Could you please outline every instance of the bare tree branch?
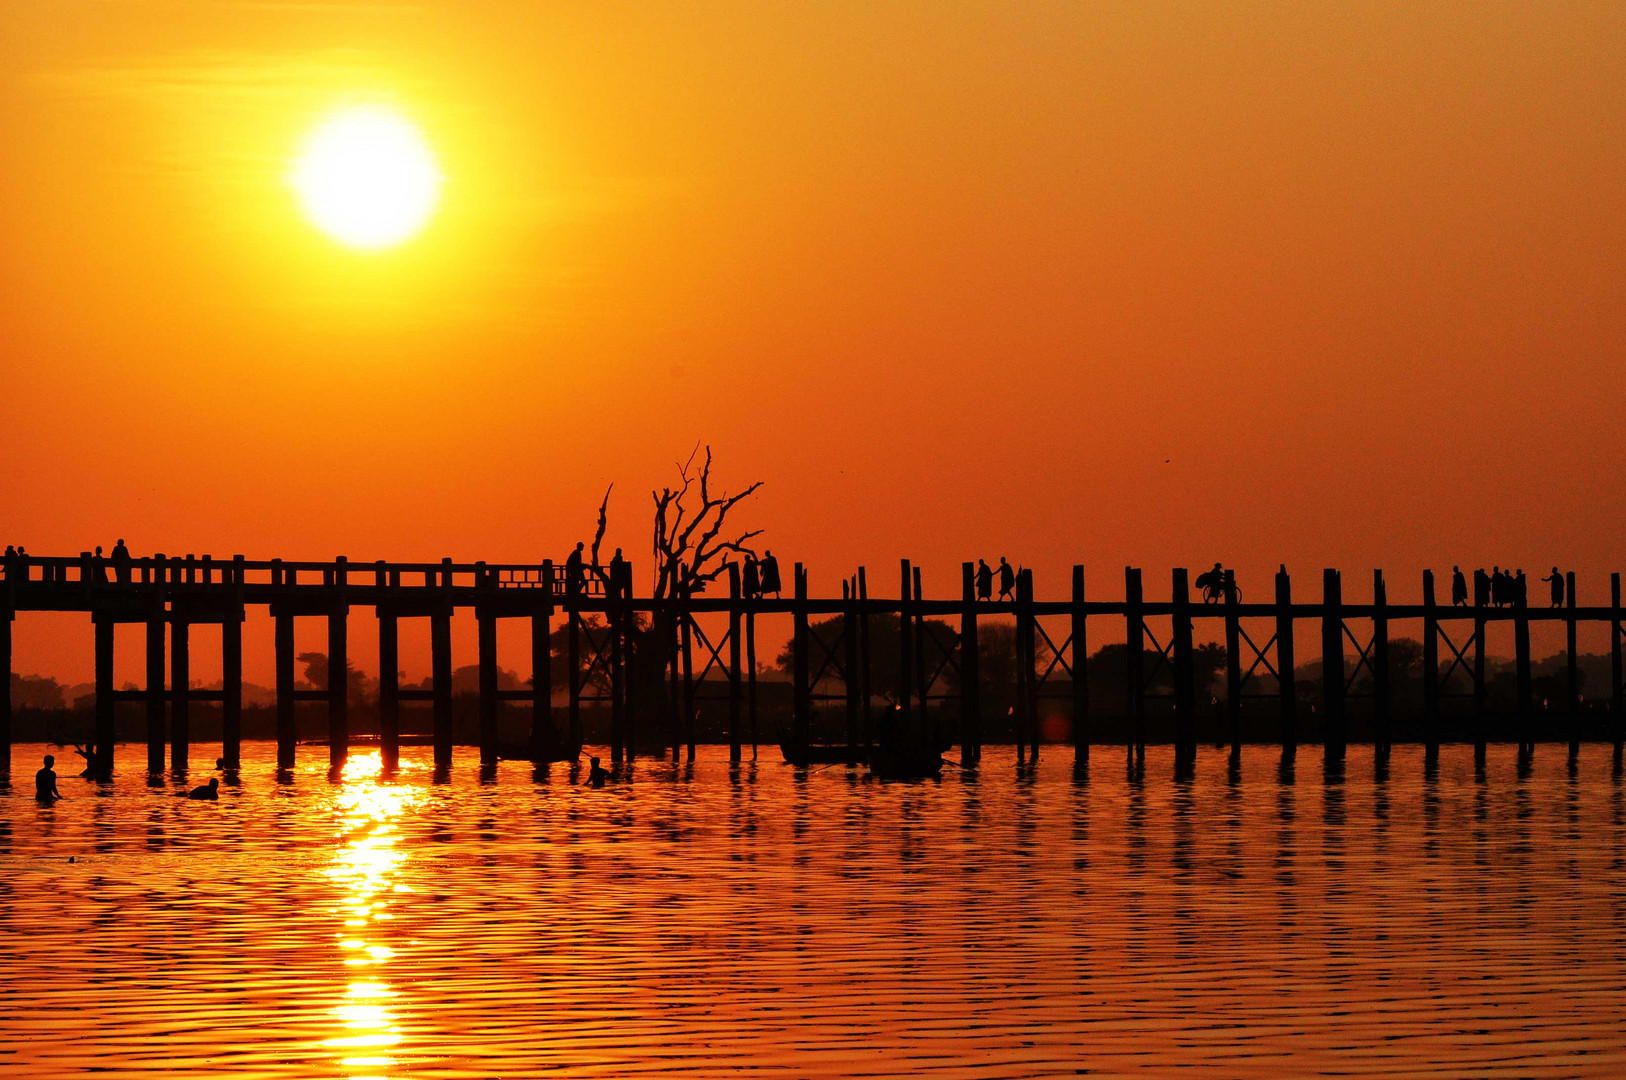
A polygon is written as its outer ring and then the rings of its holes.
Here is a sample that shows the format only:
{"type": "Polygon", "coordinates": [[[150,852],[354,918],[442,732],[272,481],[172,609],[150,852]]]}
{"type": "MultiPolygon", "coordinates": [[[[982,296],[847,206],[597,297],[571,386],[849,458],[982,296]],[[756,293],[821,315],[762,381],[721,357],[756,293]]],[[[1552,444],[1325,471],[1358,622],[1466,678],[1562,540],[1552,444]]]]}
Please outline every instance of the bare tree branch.
{"type": "Polygon", "coordinates": [[[607,507],[610,495],[613,490],[613,482],[607,489],[599,509],[597,529],[591,550],[592,564],[595,568],[600,565],[600,548],[607,529],[607,507]]]}

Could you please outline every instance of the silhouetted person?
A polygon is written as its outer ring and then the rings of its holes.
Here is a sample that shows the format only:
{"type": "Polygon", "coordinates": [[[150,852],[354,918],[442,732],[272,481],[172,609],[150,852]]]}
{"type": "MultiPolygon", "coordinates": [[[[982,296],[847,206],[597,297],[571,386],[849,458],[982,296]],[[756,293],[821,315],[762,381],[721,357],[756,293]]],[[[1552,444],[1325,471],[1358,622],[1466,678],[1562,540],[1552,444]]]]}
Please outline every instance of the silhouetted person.
{"type": "Polygon", "coordinates": [[[1005,557],[1001,555],[998,569],[999,583],[999,600],[1010,599],[1014,601],[1015,573],[1005,557]]]}
{"type": "Polygon", "coordinates": [[[1491,582],[1489,576],[1481,569],[1476,569],[1474,576],[1474,606],[1482,607],[1490,604],[1490,596],[1491,582]]]}
{"type": "Polygon", "coordinates": [[[1556,608],[1564,605],[1565,599],[1565,585],[1563,576],[1558,567],[1554,565],[1551,575],[1540,580],[1550,583],[1551,606],[1556,608]]]}
{"type": "Polygon", "coordinates": [[[1517,606],[1523,607],[1527,605],[1528,599],[1526,574],[1520,569],[1516,574],[1509,574],[1509,581],[1510,601],[1517,606]]]}
{"type": "Polygon", "coordinates": [[[1216,562],[1212,569],[1197,576],[1194,583],[1201,592],[1205,602],[1211,602],[1222,599],[1224,595],[1224,572],[1221,563],[1216,562]]]}
{"type": "Polygon", "coordinates": [[[1466,606],[1468,602],[1468,589],[1466,579],[1459,566],[1454,566],[1452,582],[1452,606],[1466,606]]]}
{"type": "Polygon", "coordinates": [[[85,766],[79,775],[83,777],[91,777],[96,775],[96,766],[97,748],[94,742],[88,742],[83,746],[74,743],[74,752],[83,759],[85,766]]]}
{"type": "Polygon", "coordinates": [[[575,595],[582,592],[584,580],[584,562],[583,553],[585,546],[584,542],[578,542],[575,549],[568,557],[565,565],[567,593],[575,595]]]}
{"type": "Polygon", "coordinates": [[[49,805],[60,799],[64,798],[57,788],[57,776],[53,769],[54,763],[54,755],[45,755],[43,759],[43,768],[36,772],[36,800],[45,805],[49,805]]]}
{"type": "Polygon", "coordinates": [[[187,796],[188,800],[205,801],[218,801],[219,778],[211,778],[208,784],[193,789],[187,796]]]}
{"type": "Polygon", "coordinates": [[[587,778],[583,783],[594,788],[603,788],[610,775],[608,771],[602,768],[600,763],[601,759],[593,756],[590,760],[590,770],[587,778]]]}
{"type": "Polygon", "coordinates": [[[121,585],[130,583],[132,576],[132,558],[123,538],[119,538],[110,555],[110,560],[114,568],[115,580],[121,585]]]}
{"type": "Polygon", "coordinates": [[[742,570],[741,592],[744,599],[754,599],[760,596],[761,590],[760,564],[753,555],[747,555],[742,570]]]}
{"type": "Polygon", "coordinates": [[[772,592],[777,599],[780,595],[782,586],[779,568],[776,558],[772,555],[771,550],[765,550],[760,566],[760,590],[763,597],[772,592]]]}
{"type": "Polygon", "coordinates": [[[103,556],[103,550],[101,546],[97,545],[94,552],[93,571],[93,580],[97,583],[107,583],[106,562],[103,556]]]}
{"type": "Polygon", "coordinates": [[[621,547],[616,547],[609,565],[610,575],[609,581],[612,586],[619,587],[624,571],[625,561],[621,547]]]}
{"type": "Polygon", "coordinates": [[[984,559],[979,559],[977,569],[975,573],[975,584],[977,599],[981,601],[990,601],[992,597],[992,590],[993,572],[984,559]]]}
{"type": "Polygon", "coordinates": [[[1494,566],[1490,579],[1491,604],[1500,607],[1506,603],[1508,590],[1506,577],[1498,566],[1494,566]]]}

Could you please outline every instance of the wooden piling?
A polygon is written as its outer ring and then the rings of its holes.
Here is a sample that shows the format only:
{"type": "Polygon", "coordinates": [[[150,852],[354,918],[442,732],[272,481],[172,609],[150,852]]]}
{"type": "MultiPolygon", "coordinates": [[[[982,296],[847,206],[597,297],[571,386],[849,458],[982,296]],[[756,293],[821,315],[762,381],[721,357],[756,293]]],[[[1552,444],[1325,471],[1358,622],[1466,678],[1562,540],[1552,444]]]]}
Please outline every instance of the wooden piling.
{"type": "Polygon", "coordinates": [[[1019,739],[1025,737],[1028,747],[1029,764],[1037,764],[1041,739],[1038,718],[1037,634],[1034,583],[1032,569],[1022,569],[1017,576],[1017,602],[1019,665],[1019,695],[1018,712],[1021,719],[1019,739]]]}
{"type": "Polygon", "coordinates": [[[1520,744],[1527,749],[1534,745],[1534,706],[1531,664],[1528,609],[1523,570],[1517,574],[1514,604],[1515,657],[1515,675],[1518,715],[1517,721],[1520,744]]]}
{"type": "MultiPolygon", "coordinates": [[[[693,661],[694,624],[692,615],[687,607],[680,615],[682,678],[682,694],[681,735],[686,747],[686,761],[692,765],[696,758],[697,705],[693,661]]],[[[690,587],[686,585],[683,590],[684,600],[689,600],[692,594],[690,587]]]]}
{"type": "Polygon", "coordinates": [[[182,615],[172,613],[171,636],[170,707],[171,769],[177,773],[185,773],[189,767],[190,710],[191,700],[189,658],[189,624],[182,615]]]}
{"type": "Polygon", "coordinates": [[[1486,635],[1487,625],[1484,590],[1475,587],[1474,598],[1472,693],[1473,697],[1472,736],[1476,765],[1483,766],[1485,762],[1489,723],[1486,669],[1486,635]]]}
{"type": "Polygon", "coordinates": [[[1125,567],[1126,672],[1126,703],[1131,729],[1131,749],[1136,755],[1143,753],[1146,741],[1144,683],[1143,667],[1144,659],[1144,625],[1141,570],[1133,567],[1125,567]]]}
{"type": "Polygon", "coordinates": [[[0,775],[8,775],[11,766],[13,734],[12,724],[13,714],[13,704],[11,687],[12,675],[12,625],[15,613],[10,597],[17,583],[11,579],[11,569],[9,565],[5,587],[6,602],[0,609],[0,660],[4,661],[6,675],[4,687],[0,689],[0,775]]]}
{"type": "Polygon", "coordinates": [[[244,613],[240,603],[234,603],[232,609],[226,612],[221,631],[222,649],[222,757],[224,767],[230,771],[241,767],[242,720],[242,628],[244,613]]]}
{"type": "MultiPolygon", "coordinates": [[[[891,720],[890,731],[907,735],[911,728],[913,665],[913,636],[910,632],[912,581],[911,563],[904,558],[900,563],[899,638],[899,670],[897,707],[891,720]]],[[[883,724],[882,734],[883,742],[890,728],[883,724]]]]}
{"type": "Polygon", "coordinates": [[[841,639],[843,647],[842,670],[844,690],[845,739],[849,756],[855,759],[858,752],[861,702],[858,641],[857,585],[855,577],[844,583],[841,639]]]}
{"type": "MultiPolygon", "coordinates": [[[[485,610],[477,610],[477,646],[480,759],[482,765],[495,765],[498,760],[498,718],[499,712],[497,646],[497,618],[489,606],[485,610]]],[[[477,564],[476,575],[477,590],[495,593],[494,581],[483,564],[477,564]]]]}
{"type": "Polygon", "coordinates": [[[1076,763],[1088,762],[1090,748],[1090,700],[1088,678],[1088,650],[1085,599],[1084,566],[1075,564],[1072,568],[1070,620],[1071,643],[1072,704],[1071,733],[1076,763]]]}
{"type": "Polygon", "coordinates": [[[1241,722],[1243,698],[1243,684],[1241,662],[1241,631],[1234,571],[1227,569],[1224,573],[1224,617],[1227,670],[1227,697],[1226,710],[1230,752],[1233,759],[1239,758],[1241,751],[1241,722]]]}
{"type": "Polygon", "coordinates": [[[164,770],[166,753],[165,708],[165,668],[166,626],[163,616],[163,605],[161,599],[157,603],[158,610],[146,621],[146,679],[145,702],[147,754],[147,768],[150,773],[160,773],[164,770]]]}
{"type": "Polygon", "coordinates": [[[295,765],[295,749],[297,741],[297,719],[295,689],[295,645],[293,616],[278,612],[274,617],[278,769],[291,770],[295,765]]]}
{"type": "Polygon", "coordinates": [[[731,562],[727,565],[730,596],[728,637],[729,641],[728,677],[729,681],[728,720],[730,756],[730,763],[739,763],[742,757],[742,738],[743,688],[741,667],[742,649],[741,569],[739,562],[731,562]]]}
{"type": "Polygon", "coordinates": [[[379,640],[379,705],[381,766],[386,773],[396,770],[399,765],[400,708],[399,687],[399,656],[398,619],[391,609],[380,603],[377,609],[379,640]]]}
{"type": "Polygon", "coordinates": [[[1424,736],[1426,753],[1431,759],[1438,754],[1440,718],[1440,695],[1438,649],[1438,621],[1434,575],[1432,570],[1426,568],[1423,573],[1423,672],[1424,736]]]}
{"type": "Polygon", "coordinates": [[[438,768],[446,768],[452,763],[454,734],[451,639],[451,612],[449,608],[433,612],[430,617],[433,748],[434,765],[438,768]]]}
{"type": "Polygon", "coordinates": [[[873,726],[871,718],[872,686],[872,662],[869,633],[870,625],[870,615],[867,603],[867,580],[866,569],[860,565],[857,572],[856,587],[859,610],[858,632],[859,637],[860,693],[860,738],[867,752],[873,739],[873,726]]]}
{"type": "Polygon", "coordinates": [[[582,725],[581,702],[582,687],[581,668],[581,575],[567,574],[565,597],[565,604],[567,620],[567,679],[568,687],[567,710],[567,739],[571,747],[579,749],[582,743],[582,725]]]}
{"type": "Polygon", "coordinates": [[[1566,684],[1566,726],[1568,730],[1570,756],[1572,760],[1579,755],[1580,731],[1580,678],[1577,653],[1577,606],[1575,573],[1571,571],[1565,574],[1566,684]]]}
{"type": "Polygon", "coordinates": [[[758,601],[751,599],[752,608],[748,608],[745,615],[745,666],[747,721],[749,726],[752,749],[752,760],[756,761],[759,741],[755,617],[754,605],[758,601]]]}
{"type": "MultiPolygon", "coordinates": [[[[529,735],[529,746],[534,762],[540,762],[556,754],[558,741],[552,711],[551,632],[552,594],[552,563],[548,561],[543,564],[542,579],[542,599],[533,610],[531,617],[532,710],[529,735]]],[[[630,731],[626,733],[626,745],[630,755],[631,741],[630,731]]]]}
{"type": "Polygon", "coordinates": [[[346,763],[348,747],[348,659],[347,606],[341,602],[327,615],[328,627],[327,673],[329,769],[339,769],[346,763]]]}
{"type": "Polygon", "coordinates": [[[1176,757],[1178,761],[1193,761],[1196,753],[1196,697],[1194,655],[1194,640],[1189,588],[1189,576],[1186,568],[1174,568],[1171,575],[1171,601],[1172,615],[1171,638],[1175,724],[1176,757]]]}
{"type": "Polygon", "coordinates": [[[915,565],[912,569],[912,585],[915,607],[912,630],[915,636],[915,684],[919,705],[920,731],[929,736],[934,747],[941,745],[940,730],[941,710],[933,711],[930,707],[930,677],[928,673],[927,646],[928,634],[924,612],[921,569],[915,565]]]}
{"type": "Polygon", "coordinates": [[[982,727],[978,615],[975,588],[975,565],[965,561],[962,565],[962,590],[960,652],[961,764],[968,766],[975,765],[980,758],[982,742],[982,727]]]}
{"type": "Polygon", "coordinates": [[[1623,678],[1622,621],[1621,575],[1616,572],[1611,574],[1610,637],[1611,643],[1611,725],[1616,758],[1618,763],[1626,736],[1626,682],[1623,678]]]}
{"type": "Polygon", "coordinates": [[[1297,726],[1294,633],[1294,619],[1292,611],[1290,578],[1283,565],[1275,575],[1277,659],[1281,732],[1281,745],[1284,756],[1290,757],[1295,753],[1298,739],[1297,726]]]}
{"type": "Polygon", "coordinates": [[[1330,761],[1343,760],[1347,738],[1345,710],[1344,661],[1344,627],[1340,572],[1327,567],[1323,575],[1322,634],[1322,666],[1323,748],[1325,758],[1330,761]]]}
{"type": "Polygon", "coordinates": [[[610,752],[612,766],[630,758],[631,752],[627,735],[628,697],[627,658],[629,654],[628,629],[631,614],[627,607],[624,577],[627,567],[624,563],[613,565],[607,579],[606,599],[610,657],[610,752]]]}
{"type": "Polygon", "coordinates": [[[810,657],[809,652],[809,625],[807,607],[807,579],[801,562],[794,565],[793,636],[792,644],[793,656],[793,736],[791,741],[798,747],[806,747],[810,739],[810,714],[811,710],[809,676],[810,657]]]}
{"type": "Polygon", "coordinates": [[[95,704],[94,737],[95,745],[94,768],[98,778],[110,778],[114,764],[113,755],[116,736],[116,720],[114,690],[114,662],[115,624],[111,613],[102,613],[94,618],[95,704]]]}
{"type": "Polygon", "coordinates": [[[1374,727],[1374,742],[1378,751],[1386,755],[1392,742],[1392,691],[1390,678],[1389,639],[1386,586],[1381,570],[1374,570],[1373,635],[1369,661],[1372,675],[1374,727]]]}

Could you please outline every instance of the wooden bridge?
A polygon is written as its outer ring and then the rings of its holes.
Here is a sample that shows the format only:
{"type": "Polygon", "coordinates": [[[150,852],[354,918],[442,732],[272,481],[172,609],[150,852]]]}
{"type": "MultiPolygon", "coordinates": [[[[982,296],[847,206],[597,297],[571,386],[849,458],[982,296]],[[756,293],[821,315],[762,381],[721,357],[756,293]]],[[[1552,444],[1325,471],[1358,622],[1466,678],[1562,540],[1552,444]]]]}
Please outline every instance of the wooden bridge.
{"type": "MultiPolygon", "coordinates": [[[[265,605],[274,620],[278,767],[294,766],[296,702],[326,702],[330,765],[342,765],[349,745],[348,641],[351,608],[373,607],[378,625],[380,744],[387,769],[398,761],[402,701],[432,702],[434,761],[449,766],[453,746],[451,616],[462,607],[477,616],[481,761],[517,756],[540,762],[572,758],[581,750],[583,705],[609,709],[611,761],[633,755],[644,723],[678,756],[695,756],[695,719],[702,701],[726,699],[732,760],[757,730],[756,619],[774,612],[793,620],[790,744],[806,747],[816,708],[841,710],[849,756],[858,761],[879,730],[928,727],[940,738],[944,703],[955,700],[963,765],[980,761],[984,729],[978,663],[979,621],[991,616],[1015,617],[1017,761],[1040,753],[1040,701],[1064,694],[1075,751],[1087,757],[1092,731],[1088,620],[1120,620],[1126,634],[1122,681],[1132,754],[1146,746],[1149,701],[1166,698],[1178,761],[1194,758],[1198,708],[1193,639],[1198,620],[1222,622],[1227,664],[1223,702],[1233,754],[1240,754],[1242,703],[1252,696],[1273,698],[1284,752],[1297,746],[1300,699],[1294,676],[1298,626],[1308,621],[1319,629],[1323,676],[1316,706],[1327,757],[1341,760],[1347,739],[1346,702],[1358,692],[1370,699],[1373,742],[1385,754],[1392,734],[1390,628],[1401,621],[1421,623],[1424,741],[1432,758],[1440,740],[1441,703],[1459,672],[1471,682],[1475,714],[1485,710],[1487,624],[1512,623],[1519,742],[1558,736],[1575,748],[1582,737],[1576,638],[1581,623],[1609,626],[1611,666],[1608,727],[1618,763],[1626,727],[1620,574],[1612,574],[1609,606],[1579,606],[1572,573],[1559,606],[1531,608],[1521,587],[1510,606],[1439,604],[1432,572],[1424,571],[1420,603],[1390,604],[1382,571],[1374,572],[1371,603],[1345,603],[1340,571],[1324,570],[1319,602],[1295,602],[1286,569],[1277,573],[1269,602],[1244,602],[1229,571],[1214,603],[1193,600],[1186,569],[1172,570],[1168,600],[1147,599],[1140,569],[1126,567],[1122,600],[1087,600],[1083,568],[1074,566],[1067,599],[1037,600],[1031,570],[1018,573],[1013,599],[978,600],[972,564],[964,563],[959,597],[927,599],[918,569],[903,561],[897,598],[871,598],[864,569],[844,581],[840,598],[811,599],[804,567],[795,565],[790,599],[742,597],[738,566],[728,567],[727,596],[698,593],[658,601],[635,596],[629,563],[568,573],[565,564],[312,562],[156,556],[118,561],[85,554],[7,559],[0,585],[0,646],[10,670],[13,620],[17,611],[88,612],[95,627],[95,740],[100,771],[112,772],[118,700],[145,703],[148,770],[164,770],[167,726],[170,768],[187,768],[192,701],[220,702],[225,763],[235,768],[241,751],[242,625],[248,606],[265,605]],[[1562,731],[1538,730],[1531,671],[1530,623],[1561,622],[1568,644],[1562,731]],[[504,619],[530,619],[533,677],[527,690],[498,689],[497,630],[504,619]],[[397,677],[398,625],[402,618],[429,619],[432,663],[430,689],[404,689],[397,677]],[[321,690],[295,687],[294,619],[326,620],[329,685],[321,690]],[[191,687],[189,628],[197,623],[222,626],[223,680],[220,692],[191,687]],[[147,636],[145,688],[114,689],[114,627],[120,623],[143,623],[147,636]],[[886,614],[898,618],[896,686],[873,687],[870,620],[886,614]],[[656,701],[642,700],[628,660],[655,632],[664,636],[656,701]],[[564,730],[554,717],[550,633],[556,616],[568,625],[564,730]],[[502,743],[496,722],[504,700],[531,705],[530,737],[522,746],[502,743]],[[833,637],[809,629],[818,616],[840,616],[833,637]]],[[[9,770],[13,711],[9,678],[0,705],[0,751],[9,770]]],[[[1476,722],[1473,739],[1482,756],[1487,730],[1476,722]]]]}

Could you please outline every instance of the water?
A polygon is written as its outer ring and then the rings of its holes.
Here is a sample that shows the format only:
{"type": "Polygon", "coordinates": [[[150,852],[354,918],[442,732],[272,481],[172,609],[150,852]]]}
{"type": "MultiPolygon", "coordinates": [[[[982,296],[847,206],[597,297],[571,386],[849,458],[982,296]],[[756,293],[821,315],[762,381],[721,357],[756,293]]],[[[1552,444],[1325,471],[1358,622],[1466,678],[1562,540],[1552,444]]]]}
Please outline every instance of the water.
{"type": "Polygon", "coordinates": [[[1192,783],[1175,784],[1168,752],[1151,751],[1144,781],[1131,782],[1120,751],[1098,749],[1086,781],[1075,780],[1069,751],[1050,750],[1035,776],[1018,778],[1008,749],[991,748],[977,780],[951,770],[940,783],[878,784],[840,767],[803,774],[769,759],[735,770],[713,749],[691,770],[640,761],[634,782],[597,791],[574,786],[564,765],[539,783],[524,764],[505,763],[490,780],[464,755],[440,785],[416,748],[394,783],[376,778],[376,757],[359,756],[338,784],[317,760],[278,784],[270,745],[250,745],[240,783],[214,804],[185,801],[178,781],[148,787],[138,746],[120,748],[124,771],[111,786],[63,777],[64,804],[42,810],[22,786],[44,747],[17,747],[13,787],[0,809],[0,1074],[23,1076],[325,1077],[748,1076],[1618,1076],[1626,1073],[1626,862],[1626,805],[1606,747],[1587,746],[1572,776],[1559,749],[1542,747],[1530,776],[1519,778],[1512,750],[1493,749],[1484,781],[1476,780],[1470,751],[1446,748],[1437,779],[1425,782],[1420,752],[1397,748],[1387,781],[1375,782],[1368,751],[1355,749],[1343,783],[1324,782],[1317,751],[1302,751],[1295,779],[1279,776],[1274,750],[1252,748],[1235,783],[1220,752],[1203,752],[1192,783]]]}

